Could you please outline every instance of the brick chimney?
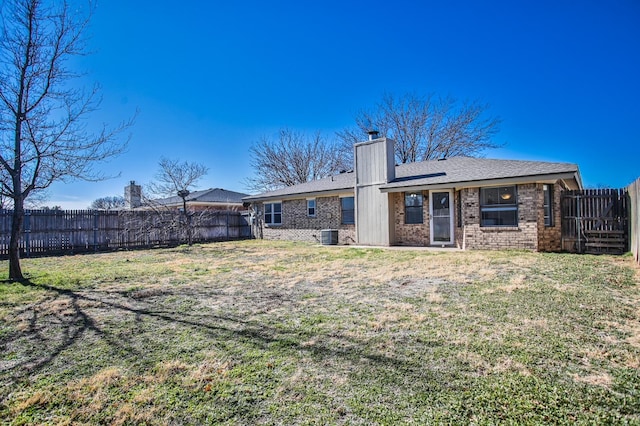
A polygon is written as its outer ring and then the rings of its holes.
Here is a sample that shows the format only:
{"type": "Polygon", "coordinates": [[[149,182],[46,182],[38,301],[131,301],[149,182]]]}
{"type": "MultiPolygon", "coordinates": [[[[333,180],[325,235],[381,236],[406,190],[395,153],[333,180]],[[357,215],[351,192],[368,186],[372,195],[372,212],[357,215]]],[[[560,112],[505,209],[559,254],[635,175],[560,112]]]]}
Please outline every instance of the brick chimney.
{"type": "Polygon", "coordinates": [[[133,209],[142,206],[141,191],[141,186],[136,184],[135,181],[130,181],[129,185],[125,187],[124,192],[125,203],[125,207],[129,209],[133,209]]]}

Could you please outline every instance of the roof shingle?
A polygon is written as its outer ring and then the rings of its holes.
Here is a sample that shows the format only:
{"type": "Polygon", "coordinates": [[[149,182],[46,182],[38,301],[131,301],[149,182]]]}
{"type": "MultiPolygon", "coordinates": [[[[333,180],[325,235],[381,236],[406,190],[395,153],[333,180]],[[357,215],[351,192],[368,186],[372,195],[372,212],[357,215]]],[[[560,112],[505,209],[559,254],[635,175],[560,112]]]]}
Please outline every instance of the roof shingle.
{"type": "MultiPolygon", "coordinates": [[[[391,190],[405,187],[456,184],[515,178],[537,177],[546,176],[571,176],[575,178],[577,185],[581,186],[579,171],[577,165],[569,163],[492,159],[465,157],[454,157],[446,159],[402,164],[395,167],[396,178],[389,183],[381,185],[382,189],[391,190]]],[[[346,192],[353,192],[355,181],[355,175],[352,171],[333,176],[260,194],[245,197],[243,201],[256,201],[281,198],[288,198],[299,195],[346,192]]]]}

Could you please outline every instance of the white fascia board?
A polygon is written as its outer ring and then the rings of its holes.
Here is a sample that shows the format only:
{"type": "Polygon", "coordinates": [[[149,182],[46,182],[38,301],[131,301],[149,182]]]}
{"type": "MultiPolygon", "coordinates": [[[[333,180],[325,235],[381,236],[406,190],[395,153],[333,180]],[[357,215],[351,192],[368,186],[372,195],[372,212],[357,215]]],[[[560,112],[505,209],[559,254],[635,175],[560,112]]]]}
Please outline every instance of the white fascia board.
{"type": "Polygon", "coordinates": [[[325,197],[346,195],[347,196],[353,196],[354,192],[353,189],[342,189],[338,190],[321,191],[313,192],[309,192],[294,194],[282,195],[271,197],[265,197],[263,198],[257,197],[249,199],[246,199],[246,202],[252,203],[267,202],[272,202],[272,200],[293,200],[297,199],[320,198],[325,197]]]}
{"type": "MultiPolygon", "coordinates": [[[[435,184],[398,186],[390,187],[382,187],[381,192],[393,193],[394,192],[410,192],[424,190],[458,189],[478,187],[497,186],[531,183],[553,183],[559,180],[564,180],[570,183],[572,179],[580,186],[580,182],[576,173],[570,172],[571,173],[551,174],[504,178],[470,181],[454,182],[435,184]]],[[[568,184],[569,187],[576,186],[568,184]]]]}

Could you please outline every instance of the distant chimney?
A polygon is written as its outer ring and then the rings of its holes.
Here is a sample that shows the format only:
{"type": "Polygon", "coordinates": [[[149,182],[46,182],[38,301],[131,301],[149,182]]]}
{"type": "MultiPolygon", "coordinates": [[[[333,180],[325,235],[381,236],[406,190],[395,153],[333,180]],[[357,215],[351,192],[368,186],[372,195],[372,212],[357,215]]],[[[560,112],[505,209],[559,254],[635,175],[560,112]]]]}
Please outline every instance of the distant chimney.
{"type": "Polygon", "coordinates": [[[141,193],[141,186],[136,184],[135,181],[130,181],[129,185],[125,187],[124,193],[125,203],[125,207],[129,209],[133,209],[142,206],[141,193]]]}
{"type": "Polygon", "coordinates": [[[370,141],[371,141],[375,139],[378,139],[379,135],[379,131],[375,130],[370,130],[369,132],[368,130],[369,140],[370,141]]]}

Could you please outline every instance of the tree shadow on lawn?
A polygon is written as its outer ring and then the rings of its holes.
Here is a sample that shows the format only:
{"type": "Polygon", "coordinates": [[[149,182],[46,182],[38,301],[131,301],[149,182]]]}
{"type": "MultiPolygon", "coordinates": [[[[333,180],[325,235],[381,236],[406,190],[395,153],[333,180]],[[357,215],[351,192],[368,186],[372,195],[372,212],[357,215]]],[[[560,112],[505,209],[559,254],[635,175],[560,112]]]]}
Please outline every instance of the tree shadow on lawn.
{"type": "MultiPolygon", "coordinates": [[[[67,289],[58,288],[50,285],[27,282],[26,285],[48,290],[52,295],[17,312],[16,317],[29,318],[27,324],[0,338],[0,349],[3,353],[20,352],[14,361],[0,359],[0,377],[5,376],[4,385],[12,385],[6,381],[16,382],[37,374],[53,363],[65,351],[75,346],[81,348],[83,336],[92,333],[107,344],[113,354],[131,362],[145,358],[148,354],[136,348],[135,341],[138,336],[134,332],[128,337],[110,332],[90,313],[89,309],[106,309],[114,316],[134,315],[137,324],[147,319],[167,324],[184,326],[191,333],[200,332],[211,338],[213,343],[230,339],[239,339],[257,349],[266,350],[275,345],[280,349],[294,353],[305,352],[318,362],[328,358],[346,361],[356,365],[365,363],[374,367],[378,367],[387,374],[394,372],[406,382],[407,375],[415,375],[425,381],[425,375],[434,376],[435,372],[425,372],[423,366],[415,361],[398,359],[372,351],[368,342],[334,333],[316,333],[279,326],[275,328],[261,323],[232,316],[217,315],[209,312],[195,316],[188,313],[178,313],[174,311],[128,306],[127,301],[137,302],[130,298],[123,303],[67,289]],[[48,312],[41,308],[43,304],[60,307],[59,312],[48,312]],[[58,329],[52,334],[48,334],[52,329],[58,329]],[[327,338],[328,342],[321,342],[322,338],[327,338]]],[[[433,380],[446,386],[446,378],[440,377],[433,380]]],[[[284,300],[293,304],[295,300],[284,300]]]]}
{"type": "MultiPolygon", "coordinates": [[[[272,353],[285,359],[275,361],[292,364],[296,372],[281,371],[279,376],[257,374],[244,378],[257,387],[274,385],[266,381],[283,380],[284,389],[278,399],[272,400],[268,404],[307,403],[338,408],[349,403],[360,420],[369,418],[372,405],[381,410],[391,410],[399,416],[411,416],[419,406],[442,412],[464,423],[476,413],[495,419],[494,415],[502,415],[513,403],[518,406],[509,416],[530,410],[526,402],[533,398],[542,399],[538,414],[564,415],[586,410],[592,406],[616,412],[621,399],[600,389],[572,401],[555,397],[566,385],[511,373],[489,377],[487,381],[471,366],[456,357],[461,348],[454,343],[442,341],[411,341],[415,348],[407,350],[402,348],[384,353],[377,349],[375,338],[346,336],[339,331],[299,329],[279,322],[274,326],[243,315],[218,315],[210,308],[183,312],[168,309],[161,303],[142,301],[126,292],[75,291],[44,284],[26,284],[50,292],[43,300],[16,311],[17,324],[10,324],[11,331],[0,335],[0,413],[10,397],[12,388],[21,382],[28,383],[53,370],[55,375],[57,363],[76,380],[92,375],[105,368],[126,364],[126,369],[148,371],[156,367],[158,363],[174,361],[174,352],[187,357],[221,345],[233,361],[250,363],[254,354],[244,358],[245,352],[272,353]],[[102,341],[106,347],[96,365],[93,358],[78,361],[88,363],[89,369],[76,369],[74,355],[102,341]],[[194,346],[173,352],[172,339],[176,337],[201,340],[194,346]],[[331,383],[332,375],[348,377],[344,390],[336,383],[331,383]],[[154,339],[153,354],[146,350],[140,339],[154,339]],[[109,320],[114,318],[127,323],[111,330],[109,320]],[[230,349],[225,343],[234,340],[242,344],[230,349]],[[298,374],[307,374],[306,367],[312,377],[292,378],[298,374]],[[8,353],[16,354],[12,360],[8,353]]],[[[215,401],[232,407],[228,412],[250,422],[256,400],[245,402],[228,397],[215,401]]],[[[275,292],[261,294],[295,315],[299,299],[275,297],[275,292]]],[[[181,291],[193,300],[201,296],[181,291]]],[[[208,296],[222,296],[211,291],[208,296]]],[[[259,398],[271,398],[261,393],[259,398]]],[[[255,368],[263,368],[259,362],[255,368]]]]}

